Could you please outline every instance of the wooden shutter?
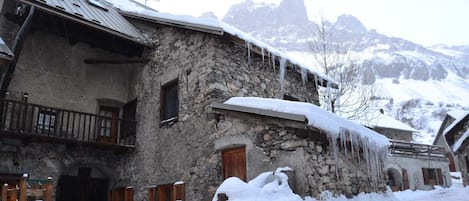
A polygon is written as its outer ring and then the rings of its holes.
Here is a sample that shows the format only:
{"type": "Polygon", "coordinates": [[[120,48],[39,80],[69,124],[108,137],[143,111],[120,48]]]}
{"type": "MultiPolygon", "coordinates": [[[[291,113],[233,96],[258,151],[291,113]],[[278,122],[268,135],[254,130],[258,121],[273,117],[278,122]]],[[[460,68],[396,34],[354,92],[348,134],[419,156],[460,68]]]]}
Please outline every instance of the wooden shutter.
{"type": "Polygon", "coordinates": [[[228,150],[223,151],[222,156],[223,175],[223,179],[225,179],[229,177],[237,177],[241,179],[242,180],[246,181],[246,156],[245,147],[241,147],[241,148],[228,149],[228,150]]]}
{"type": "Polygon", "coordinates": [[[424,183],[426,185],[430,184],[429,183],[429,178],[428,169],[426,168],[422,168],[424,183]]]}
{"type": "Polygon", "coordinates": [[[175,201],[184,201],[185,199],[185,192],[184,183],[180,183],[182,184],[175,184],[174,187],[174,191],[173,191],[174,193],[175,201]]]}
{"type": "Polygon", "coordinates": [[[147,200],[152,201],[156,201],[157,199],[157,188],[156,186],[154,187],[150,187],[149,190],[149,197],[148,195],[149,199],[147,200]]]}
{"type": "Polygon", "coordinates": [[[164,201],[168,200],[172,201],[174,200],[174,196],[173,189],[174,188],[172,184],[167,184],[165,185],[159,185],[158,187],[158,191],[157,193],[158,197],[158,201],[164,201]]]}
{"type": "Polygon", "coordinates": [[[437,168],[437,176],[438,182],[436,182],[440,185],[443,185],[444,184],[442,172],[440,168],[437,168]]]}
{"type": "Polygon", "coordinates": [[[126,189],[125,187],[124,200],[127,201],[133,201],[133,197],[134,191],[133,187],[127,187],[126,189]]]}

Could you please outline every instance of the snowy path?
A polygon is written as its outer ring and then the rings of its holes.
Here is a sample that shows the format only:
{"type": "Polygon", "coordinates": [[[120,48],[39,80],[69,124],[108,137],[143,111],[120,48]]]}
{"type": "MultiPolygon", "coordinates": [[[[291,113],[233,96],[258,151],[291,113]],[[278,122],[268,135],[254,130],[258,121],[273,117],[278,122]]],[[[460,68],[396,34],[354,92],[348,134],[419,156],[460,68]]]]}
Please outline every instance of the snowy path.
{"type": "Polygon", "coordinates": [[[445,201],[449,200],[454,201],[465,201],[469,200],[469,187],[465,188],[456,185],[450,188],[438,188],[434,190],[430,191],[413,191],[395,192],[394,195],[398,200],[403,201],[445,201]]]}

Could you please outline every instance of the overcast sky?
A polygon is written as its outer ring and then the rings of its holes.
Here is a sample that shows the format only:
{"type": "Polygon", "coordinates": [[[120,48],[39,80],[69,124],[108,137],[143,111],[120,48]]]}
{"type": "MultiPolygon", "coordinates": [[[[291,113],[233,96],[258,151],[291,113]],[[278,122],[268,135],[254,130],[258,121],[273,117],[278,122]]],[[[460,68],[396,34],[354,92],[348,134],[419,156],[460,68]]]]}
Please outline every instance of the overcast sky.
{"type": "MultiPolygon", "coordinates": [[[[317,13],[322,12],[325,17],[334,22],[339,14],[350,14],[358,18],[364,25],[368,29],[375,29],[380,33],[390,36],[394,36],[399,37],[428,46],[441,43],[451,45],[469,45],[469,0],[305,0],[305,4],[308,10],[309,18],[312,19],[317,18],[317,13]]],[[[221,18],[225,15],[231,5],[245,1],[243,0],[148,0],[148,5],[159,11],[174,14],[183,14],[197,16],[205,12],[210,11],[221,18]]],[[[282,0],[252,0],[255,2],[263,2],[275,4],[279,4],[282,0]]],[[[143,2],[146,0],[138,0],[137,1],[143,2]]]]}

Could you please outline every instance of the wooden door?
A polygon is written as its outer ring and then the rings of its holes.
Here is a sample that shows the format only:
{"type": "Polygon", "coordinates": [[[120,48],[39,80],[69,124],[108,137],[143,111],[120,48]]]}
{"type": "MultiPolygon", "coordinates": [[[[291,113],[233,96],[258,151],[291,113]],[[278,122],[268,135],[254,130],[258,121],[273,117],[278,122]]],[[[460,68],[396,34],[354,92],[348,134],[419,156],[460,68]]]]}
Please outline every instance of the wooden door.
{"type": "Polygon", "coordinates": [[[403,190],[406,190],[410,188],[408,176],[408,173],[406,169],[402,169],[403,185],[403,190]]]}
{"type": "Polygon", "coordinates": [[[98,130],[99,134],[97,141],[97,142],[102,143],[114,144],[116,143],[118,128],[118,126],[119,108],[113,107],[101,107],[100,110],[100,114],[99,112],[100,117],[98,130]]]}
{"type": "Polygon", "coordinates": [[[172,184],[169,184],[165,185],[159,185],[158,188],[158,192],[157,190],[158,196],[158,201],[174,201],[173,185],[172,184]]]}
{"type": "Polygon", "coordinates": [[[225,150],[222,152],[222,156],[223,178],[224,179],[231,177],[237,177],[244,181],[246,181],[246,154],[245,147],[240,147],[242,148],[237,148],[225,150]]]}

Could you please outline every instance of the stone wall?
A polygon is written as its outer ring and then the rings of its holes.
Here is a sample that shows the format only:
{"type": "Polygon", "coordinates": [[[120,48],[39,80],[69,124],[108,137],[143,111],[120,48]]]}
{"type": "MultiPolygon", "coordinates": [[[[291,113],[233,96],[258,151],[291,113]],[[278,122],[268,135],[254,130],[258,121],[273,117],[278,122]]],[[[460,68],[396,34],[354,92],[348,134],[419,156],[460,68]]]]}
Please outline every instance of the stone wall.
{"type": "MultiPolygon", "coordinates": [[[[292,137],[283,142],[276,138],[286,131],[262,127],[260,131],[273,131],[271,138],[285,147],[279,149],[277,144],[266,144],[256,141],[261,133],[256,132],[257,125],[246,124],[247,120],[239,119],[230,126],[218,124],[217,116],[209,110],[211,102],[223,102],[233,96],[251,96],[271,98],[281,98],[284,93],[306,102],[319,103],[315,86],[311,81],[303,84],[298,69],[288,67],[284,82],[285,92],[281,92],[278,63],[274,69],[270,58],[257,56],[248,57],[248,48],[233,43],[230,35],[221,36],[164,26],[156,26],[154,37],[158,41],[150,62],[143,70],[138,88],[137,125],[137,150],[123,161],[128,161],[121,169],[126,170],[119,176],[135,188],[135,200],[147,200],[149,186],[174,183],[181,180],[185,182],[186,200],[209,200],[221,182],[221,149],[242,144],[247,146],[249,164],[247,176],[250,180],[262,171],[269,171],[281,164],[295,166],[296,174],[305,176],[311,180],[298,186],[299,193],[306,195],[312,193],[317,194],[319,190],[328,189],[333,191],[354,193],[370,189],[360,186],[370,184],[359,179],[355,181],[340,179],[343,183],[337,184],[332,182],[328,185],[328,180],[336,181],[333,175],[323,177],[334,169],[325,145],[308,142],[303,146],[304,140],[300,140],[300,148],[289,144],[292,139],[296,139],[292,133],[286,135],[292,137]],[[170,126],[160,126],[159,108],[160,104],[160,89],[163,84],[178,79],[179,110],[178,121],[170,126]],[[283,161],[272,165],[268,165],[272,161],[283,161]],[[316,165],[307,166],[308,162],[316,165]],[[322,168],[320,173],[315,171],[322,168]],[[269,154],[265,155],[263,149],[269,154]],[[354,183],[358,187],[352,187],[354,183]]],[[[361,178],[363,168],[353,168],[349,170],[343,170],[339,176],[346,178],[348,174],[357,174],[353,178],[361,178]]],[[[338,164],[344,164],[340,159],[338,164]]]]}
{"type": "Polygon", "coordinates": [[[55,197],[58,182],[61,176],[65,175],[72,176],[77,176],[79,167],[83,167],[92,168],[92,177],[97,178],[105,178],[110,180],[110,186],[120,185],[116,179],[118,174],[117,173],[118,161],[120,156],[111,151],[106,151],[78,146],[71,146],[43,143],[34,143],[25,141],[4,139],[0,139],[0,174],[8,174],[21,175],[26,172],[30,178],[42,178],[53,177],[54,189],[53,193],[55,197]]]}
{"type": "Polygon", "coordinates": [[[311,195],[318,198],[321,192],[327,190],[337,194],[343,194],[349,196],[358,194],[360,192],[370,192],[384,189],[384,180],[380,180],[381,183],[374,186],[371,181],[367,172],[367,166],[364,158],[355,154],[353,157],[350,151],[346,154],[343,150],[338,152],[337,158],[335,157],[330,144],[325,133],[310,130],[305,126],[301,128],[290,127],[293,123],[287,120],[279,121],[273,121],[268,118],[249,115],[226,115],[217,125],[217,130],[216,134],[220,137],[215,141],[216,150],[220,151],[224,148],[228,148],[230,144],[246,146],[247,164],[248,177],[251,179],[263,172],[268,171],[273,171],[278,167],[283,167],[287,166],[294,169],[294,173],[289,179],[291,182],[291,186],[297,194],[304,196],[311,195]]]}

